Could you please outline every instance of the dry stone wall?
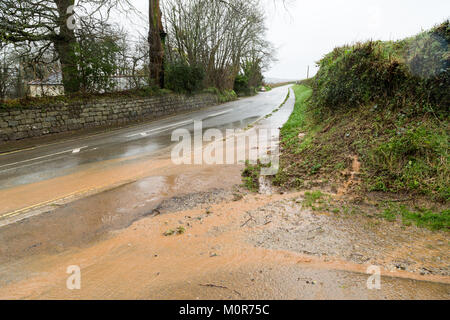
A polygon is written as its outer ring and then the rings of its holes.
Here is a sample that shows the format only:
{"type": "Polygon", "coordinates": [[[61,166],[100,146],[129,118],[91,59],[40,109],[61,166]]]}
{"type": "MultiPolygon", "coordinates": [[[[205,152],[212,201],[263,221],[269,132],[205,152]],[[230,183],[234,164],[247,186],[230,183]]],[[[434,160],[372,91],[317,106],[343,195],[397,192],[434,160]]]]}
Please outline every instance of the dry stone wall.
{"type": "Polygon", "coordinates": [[[38,107],[6,110],[0,110],[0,142],[18,140],[51,134],[97,127],[105,127],[121,125],[139,121],[156,119],[173,114],[190,111],[218,104],[218,97],[213,94],[201,94],[189,96],[171,94],[169,95],[138,98],[134,97],[118,98],[109,98],[69,104],[65,103],[38,107]]]}

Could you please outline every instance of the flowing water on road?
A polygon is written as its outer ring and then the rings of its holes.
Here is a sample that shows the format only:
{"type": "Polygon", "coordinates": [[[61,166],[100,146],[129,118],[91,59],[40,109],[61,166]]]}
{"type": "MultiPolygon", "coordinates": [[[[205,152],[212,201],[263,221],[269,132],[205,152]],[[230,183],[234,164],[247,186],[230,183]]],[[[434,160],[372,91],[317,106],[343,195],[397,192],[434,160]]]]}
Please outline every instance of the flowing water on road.
{"type": "MultiPolygon", "coordinates": [[[[22,202],[34,203],[37,198],[65,194],[66,182],[83,181],[76,187],[87,189],[102,182],[109,185],[108,190],[65,202],[51,202],[43,210],[0,228],[0,298],[41,299],[320,299],[448,299],[450,291],[448,236],[446,232],[437,232],[385,223],[374,224],[370,217],[337,215],[327,212],[314,212],[302,206],[304,193],[278,194],[267,184],[264,194],[251,194],[239,187],[243,164],[214,166],[174,165],[162,152],[159,157],[109,160],[67,176],[48,180],[14,190],[29,195],[22,202]],[[372,264],[379,265],[382,272],[381,290],[367,290],[367,267],[372,264]],[[81,268],[81,290],[67,290],[67,266],[76,265],[81,268]]],[[[271,126],[277,126],[289,116],[292,105],[288,105],[286,111],[280,110],[275,117],[264,120],[261,127],[272,121],[271,126]]],[[[357,159],[354,159],[353,178],[358,174],[357,159]]],[[[2,194],[15,200],[15,194],[4,190],[2,194]]],[[[11,208],[23,205],[12,201],[11,208]]],[[[335,197],[345,197],[345,191],[335,197]]]]}

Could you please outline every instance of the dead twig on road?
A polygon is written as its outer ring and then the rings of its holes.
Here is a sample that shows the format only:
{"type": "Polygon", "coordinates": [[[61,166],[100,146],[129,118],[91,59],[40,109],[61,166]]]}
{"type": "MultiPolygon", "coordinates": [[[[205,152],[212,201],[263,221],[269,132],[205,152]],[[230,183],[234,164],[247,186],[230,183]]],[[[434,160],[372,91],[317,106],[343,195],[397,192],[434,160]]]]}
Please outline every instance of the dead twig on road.
{"type": "Polygon", "coordinates": [[[256,224],[256,221],[253,216],[249,213],[247,214],[251,217],[245,222],[243,222],[245,223],[240,226],[242,227],[246,226],[249,222],[253,220],[256,224]]]}
{"type": "Polygon", "coordinates": [[[228,287],[212,284],[199,284],[200,286],[207,287],[218,288],[225,289],[229,289],[228,287]]]}
{"type": "Polygon", "coordinates": [[[240,296],[241,296],[241,292],[240,294],[238,291],[227,288],[229,287],[219,285],[211,284],[199,284],[200,286],[205,287],[215,288],[231,290],[232,291],[240,296]]]}

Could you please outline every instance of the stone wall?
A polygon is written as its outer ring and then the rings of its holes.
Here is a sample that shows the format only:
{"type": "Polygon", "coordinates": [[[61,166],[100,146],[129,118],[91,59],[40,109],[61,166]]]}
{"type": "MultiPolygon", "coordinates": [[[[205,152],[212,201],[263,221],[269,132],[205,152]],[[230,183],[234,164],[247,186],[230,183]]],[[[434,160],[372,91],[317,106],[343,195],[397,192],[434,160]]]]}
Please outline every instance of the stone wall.
{"type": "Polygon", "coordinates": [[[141,98],[135,97],[110,98],[69,104],[65,103],[21,109],[0,110],[0,142],[11,141],[74,130],[78,130],[97,127],[115,126],[138,121],[156,119],[172,114],[190,111],[217,104],[219,99],[213,94],[203,94],[188,96],[171,94],[167,95],[141,98]]]}

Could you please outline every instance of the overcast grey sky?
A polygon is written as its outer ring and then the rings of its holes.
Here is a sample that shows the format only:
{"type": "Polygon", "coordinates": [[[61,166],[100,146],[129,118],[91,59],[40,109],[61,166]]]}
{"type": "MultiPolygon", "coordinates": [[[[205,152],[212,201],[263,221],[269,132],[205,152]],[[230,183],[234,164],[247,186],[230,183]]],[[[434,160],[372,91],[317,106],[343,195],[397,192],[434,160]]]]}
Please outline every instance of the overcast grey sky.
{"type": "MultiPolygon", "coordinates": [[[[399,39],[419,33],[423,29],[428,29],[450,17],[450,0],[316,0],[312,1],[298,0],[286,0],[287,4],[282,6],[281,0],[262,0],[265,8],[268,31],[268,40],[272,42],[278,50],[277,60],[265,74],[268,78],[301,79],[306,77],[307,66],[311,65],[311,73],[315,72],[314,66],[317,61],[336,46],[369,39],[394,40],[399,39]]],[[[134,0],[133,4],[145,14],[148,9],[148,0],[134,0]]]]}

